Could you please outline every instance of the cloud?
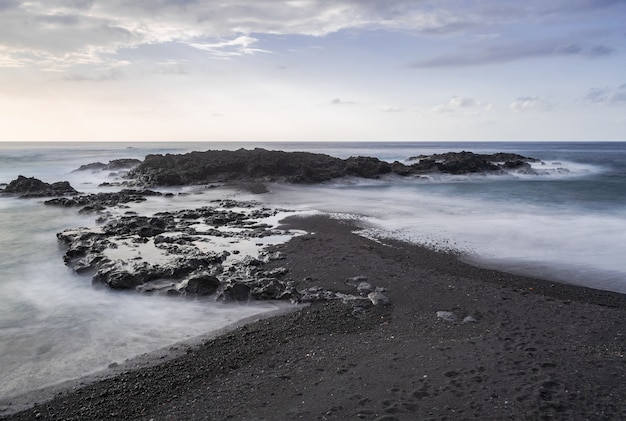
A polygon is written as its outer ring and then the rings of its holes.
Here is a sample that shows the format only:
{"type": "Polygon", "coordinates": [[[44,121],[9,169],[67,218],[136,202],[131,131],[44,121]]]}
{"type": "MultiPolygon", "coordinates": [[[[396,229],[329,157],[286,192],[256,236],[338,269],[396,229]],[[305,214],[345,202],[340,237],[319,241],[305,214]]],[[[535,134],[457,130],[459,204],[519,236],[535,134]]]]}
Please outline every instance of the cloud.
{"type": "Polygon", "coordinates": [[[336,98],[331,101],[332,106],[333,105],[351,105],[355,104],[355,102],[342,100],[340,98],[336,98]]]}
{"type": "Polygon", "coordinates": [[[480,65],[509,62],[527,58],[540,57],[573,56],[583,56],[595,58],[609,55],[615,50],[603,45],[597,45],[593,47],[584,47],[576,43],[564,44],[544,40],[520,43],[516,45],[496,45],[484,48],[482,46],[472,48],[411,63],[409,67],[420,68],[425,68],[480,65]]]}
{"type": "Polygon", "coordinates": [[[382,112],[394,113],[401,112],[405,111],[404,108],[395,106],[388,105],[384,105],[381,109],[382,112]]]}
{"type": "Polygon", "coordinates": [[[215,57],[222,58],[228,58],[247,54],[251,54],[259,52],[270,52],[266,50],[250,47],[254,44],[258,42],[258,39],[251,37],[242,35],[234,39],[210,43],[189,43],[189,46],[194,48],[212,53],[215,57]]]}
{"type": "Polygon", "coordinates": [[[539,111],[548,111],[553,109],[555,105],[549,101],[542,99],[538,97],[526,96],[516,98],[509,107],[512,111],[516,112],[539,111]]]}
{"type": "Polygon", "coordinates": [[[457,96],[451,98],[447,103],[438,105],[433,108],[432,111],[438,113],[453,113],[464,109],[470,113],[478,110],[491,111],[495,107],[491,104],[486,104],[482,102],[472,98],[464,97],[455,97],[457,96]]]}
{"type": "MultiPolygon", "coordinates": [[[[540,0],[504,3],[494,0],[484,0],[470,7],[458,0],[389,0],[384,2],[376,0],[231,0],[227,1],[201,0],[0,0],[0,65],[33,66],[49,70],[64,70],[76,64],[104,64],[118,52],[150,45],[174,44],[191,46],[219,59],[268,51],[263,44],[264,35],[294,35],[320,37],[345,30],[388,30],[430,35],[478,33],[472,34],[500,33],[502,27],[510,23],[531,23],[556,14],[565,20],[574,15],[579,19],[586,14],[612,8],[624,8],[623,1],[608,1],[574,0],[570,11],[572,1],[558,0],[547,2],[540,0]]],[[[612,47],[591,42],[591,46],[575,41],[564,45],[543,46],[539,43],[531,46],[503,44],[483,50],[454,53],[415,62],[416,67],[477,64],[511,60],[521,57],[556,54],[586,55],[597,58],[612,53],[612,47]]]]}
{"type": "Polygon", "coordinates": [[[3,11],[15,8],[19,6],[19,1],[17,0],[0,0],[0,11],[3,11]]]}
{"type": "Polygon", "coordinates": [[[626,84],[623,84],[617,87],[611,87],[595,88],[589,89],[582,99],[583,102],[600,105],[609,105],[613,106],[620,105],[626,105],[626,84]]]}

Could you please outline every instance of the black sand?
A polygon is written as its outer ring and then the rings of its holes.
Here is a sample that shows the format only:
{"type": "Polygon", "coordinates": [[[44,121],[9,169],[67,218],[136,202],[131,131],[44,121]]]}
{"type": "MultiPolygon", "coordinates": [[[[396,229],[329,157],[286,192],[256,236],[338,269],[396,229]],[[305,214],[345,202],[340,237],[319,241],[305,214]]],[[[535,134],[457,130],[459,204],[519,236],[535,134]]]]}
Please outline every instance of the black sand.
{"type": "Polygon", "coordinates": [[[283,316],[262,320],[227,333],[160,365],[132,371],[66,393],[7,419],[71,420],[108,419],[181,420],[185,419],[244,420],[328,420],[527,419],[626,419],[626,337],[626,296],[527,278],[468,266],[449,255],[398,242],[379,243],[354,235],[351,224],[319,217],[289,219],[288,225],[313,232],[278,247],[288,259],[270,264],[287,267],[299,287],[316,286],[353,293],[355,289],[344,282],[347,277],[366,276],[373,285],[384,287],[392,306],[370,306],[365,313],[354,312],[351,306],[339,302],[319,303],[283,316]],[[438,311],[453,311],[459,319],[453,323],[436,316],[438,311]],[[465,316],[472,316],[476,321],[462,323],[465,316]]]}

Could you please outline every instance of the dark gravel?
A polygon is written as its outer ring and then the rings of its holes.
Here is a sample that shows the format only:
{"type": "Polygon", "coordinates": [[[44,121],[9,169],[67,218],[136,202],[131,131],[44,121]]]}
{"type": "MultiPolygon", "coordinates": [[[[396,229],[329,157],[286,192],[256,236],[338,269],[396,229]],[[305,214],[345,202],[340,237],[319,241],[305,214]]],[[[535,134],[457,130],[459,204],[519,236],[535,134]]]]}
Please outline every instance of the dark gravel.
{"type": "Polygon", "coordinates": [[[353,294],[356,289],[344,280],[363,275],[372,286],[383,287],[392,304],[388,306],[356,306],[338,301],[318,303],[295,312],[251,323],[187,349],[181,356],[61,393],[50,401],[6,418],[12,420],[96,420],[113,419],[172,420],[195,419],[228,420],[418,420],[620,419],[626,418],[626,377],[624,324],[626,319],[626,300],[623,295],[570,286],[473,267],[460,262],[456,257],[399,242],[380,243],[354,235],[351,224],[318,216],[288,219],[285,224],[311,232],[278,247],[288,259],[268,264],[286,267],[300,289],[315,286],[353,294]]]}

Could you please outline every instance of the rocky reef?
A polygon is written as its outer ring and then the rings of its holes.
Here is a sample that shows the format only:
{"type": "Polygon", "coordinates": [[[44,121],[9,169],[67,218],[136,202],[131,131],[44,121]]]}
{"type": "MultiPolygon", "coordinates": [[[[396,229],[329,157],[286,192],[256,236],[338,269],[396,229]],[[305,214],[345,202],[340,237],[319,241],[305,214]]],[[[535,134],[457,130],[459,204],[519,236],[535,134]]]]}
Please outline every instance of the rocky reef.
{"type": "Polygon", "coordinates": [[[65,195],[80,194],[66,181],[55,182],[51,184],[42,181],[33,177],[28,178],[21,175],[19,175],[16,179],[11,181],[0,193],[5,194],[16,195],[23,198],[42,197],[64,196],[65,195]]]}
{"type": "MultiPolygon", "coordinates": [[[[123,189],[118,192],[106,192],[91,194],[68,197],[59,197],[45,201],[44,203],[50,206],[73,207],[81,207],[78,213],[88,213],[102,211],[109,207],[133,202],[137,203],[147,200],[146,197],[153,196],[164,196],[161,192],[145,189],[141,190],[131,189],[123,189]]],[[[165,195],[174,195],[170,193],[165,195]]]]}
{"type": "Polygon", "coordinates": [[[425,155],[421,155],[409,158],[409,161],[418,161],[411,166],[412,170],[419,173],[437,172],[453,174],[484,173],[504,172],[512,170],[527,173],[533,173],[530,163],[536,163],[541,162],[537,159],[510,153],[479,154],[464,151],[462,152],[450,152],[442,154],[425,155]]]}
{"type": "Polygon", "coordinates": [[[121,159],[111,160],[107,164],[100,162],[95,162],[87,164],[81,166],[72,172],[87,171],[110,171],[129,170],[139,165],[142,161],[138,159],[128,158],[123,158],[121,159]]]}
{"type": "Polygon", "coordinates": [[[250,191],[264,192],[263,182],[317,183],[343,177],[377,178],[385,175],[407,176],[434,173],[464,174],[471,173],[506,173],[510,171],[533,173],[531,164],[539,160],[515,154],[496,154],[488,155],[465,152],[412,157],[407,160],[408,164],[396,161],[392,163],[369,157],[353,157],[342,159],[317,153],[272,151],[257,148],[252,150],[192,152],[180,155],[148,155],[143,162],[131,159],[84,165],[75,171],[131,170],[125,175],[127,184],[138,185],[142,188],[80,195],[67,181],[49,184],[37,179],[20,176],[7,185],[2,192],[27,197],[55,197],[45,202],[48,206],[80,207],[80,213],[97,213],[99,226],[66,230],[56,235],[67,248],[64,257],[65,263],[77,273],[90,276],[93,285],[149,293],[185,296],[210,296],[222,301],[244,301],[254,299],[289,300],[293,302],[306,302],[335,299],[355,303],[367,302],[371,305],[388,305],[389,301],[382,291],[372,286],[363,279],[352,279],[347,282],[354,287],[354,294],[340,293],[313,286],[299,290],[288,276],[286,268],[267,263],[283,259],[284,255],[266,250],[274,238],[284,239],[298,234],[277,228],[263,221],[285,211],[260,207],[256,204],[222,200],[200,208],[140,215],[130,210],[128,204],[141,202],[152,196],[175,196],[146,188],[152,186],[196,185],[233,182],[251,186],[250,191]]]}
{"type": "Polygon", "coordinates": [[[134,290],[139,292],[193,297],[208,296],[220,301],[287,300],[295,303],[334,300],[341,300],[355,304],[388,305],[388,301],[381,291],[362,281],[354,284],[355,294],[339,293],[312,286],[305,289],[296,289],[294,282],[286,276],[289,271],[283,267],[265,268],[266,263],[285,259],[284,254],[265,250],[263,245],[272,244],[275,238],[283,239],[299,234],[274,228],[262,221],[285,211],[259,207],[255,204],[225,200],[197,209],[158,213],[151,216],[128,214],[115,217],[109,216],[107,222],[98,227],[70,229],[56,235],[67,248],[64,257],[65,263],[77,273],[91,277],[91,284],[119,290],[134,290]]]}
{"type": "Polygon", "coordinates": [[[129,172],[128,178],[147,186],[161,186],[192,185],[216,182],[243,181],[278,181],[294,183],[316,183],[348,176],[367,178],[377,178],[387,174],[406,175],[420,175],[434,172],[456,174],[483,172],[493,173],[514,170],[532,171],[529,163],[538,160],[514,154],[501,154],[485,155],[466,152],[414,157],[416,163],[408,165],[397,161],[391,163],[370,157],[353,157],[342,159],[323,154],[304,152],[295,152],[273,151],[257,148],[252,150],[240,149],[235,151],[217,150],[202,152],[195,152],[179,155],[148,155],[141,164],[129,172]]]}

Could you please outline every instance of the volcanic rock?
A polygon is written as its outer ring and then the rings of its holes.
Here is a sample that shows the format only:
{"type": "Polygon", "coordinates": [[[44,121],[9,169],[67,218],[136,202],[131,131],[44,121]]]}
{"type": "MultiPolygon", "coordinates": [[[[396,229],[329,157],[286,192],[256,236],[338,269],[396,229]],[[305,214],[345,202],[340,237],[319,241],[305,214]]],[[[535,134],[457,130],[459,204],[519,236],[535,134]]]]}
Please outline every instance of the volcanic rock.
{"type": "Polygon", "coordinates": [[[461,174],[485,172],[501,172],[505,170],[522,169],[528,172],[531,168],[529,163],[534,162],[540,162],[539,160],[512,153],[478,154],[464,151],[462,152],[450,152],[442,154],[422,155],[409,158],[409,161],[419,161],[415,164],[411,165],[414,173],[426,173],[435,171],[444,173],[455,174],[461,174]]]}
{"type": "Polygon", "coordinates": [[[142,161],[137,159],[127,158],[120,159],[112,160],[107,164],[100,162],[95,162],[87,164],[81,166],[72,172],[85,171],[100,171],[107,170],[111,171],[128,170],[133,168],[139,165],[142,161]]]}
{"type": "Polygon", "coordinates": [[[79,193],[66,181],[57,182],[50,184],[42,181],[33,177],[28,178],[21,175],[18,178],[10,182],[0,193],[17,195],[22,198],[41,197],[59,196],[75,194],[79,193]]]}
{"type": "Polygon", "coordinates": [[[323,154],[299,152],[272,151],[260,148],[251,150],[241,149],[235,151],[217,150],[202,152],[195,152],[179,155],[148,155],[140,165],[129,172],[128,177],[140,183],[151,186],[192,185],[234,181],[242,183],[273,181],[281,181],[295,183],[316,183],[348,176],[367,178],[376,178],[389,174],[405,176],[437,172],[456,174],[462,174],[484,172],[504,172],[518,169],[530,172],[529,163],[539,160],[515,154],[499,153],[488,155],[466,152],[416,156],[408,159],[419,162],[409,165],[398,162],[389,163],[372,157],[353,157],[342,159],[323,154]]]}

